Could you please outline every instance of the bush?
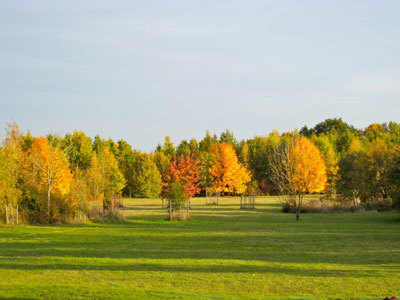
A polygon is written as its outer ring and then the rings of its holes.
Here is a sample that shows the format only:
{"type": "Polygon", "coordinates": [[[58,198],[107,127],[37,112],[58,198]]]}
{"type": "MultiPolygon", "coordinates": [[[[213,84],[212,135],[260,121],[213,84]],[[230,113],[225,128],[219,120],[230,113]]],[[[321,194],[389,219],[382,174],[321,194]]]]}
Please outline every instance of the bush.
{"type": "MultiPolygon", "coordinates": [[[[329,200],[321,198],[322,199],[316,199],[308,200],[304,199],[303,205],[301,209],[301,213],[333,213],[354,212],[377,211],[379,212],[386,211],[393,209],[393,203],[389,198],[385,199],[376,199],[361,203],[352,199],[342,198],[337,198],[334,200],[329,200]]],[[[295,213],[295,205],[288,201],[282,204],[282,213],[295,213]]]]}
{"type": "Polygon", "coordinates": [[[393,203],[393,202],[390,198],[386,198],[386,199],[381,198],[379,199],[374,199],[369,201],[362,204],[366,211],[376,211],[380,212],[392,210],[394,208],[393,203]]]}
{"type": "MultiPolygon", "coordinates": [[[[362,212],[366,209],[362,206],[355,206],[348,203],[350,205],[347,205],[342,202],[337,201],[333,200],[319,199],[314,199],[310,200],[305,200],[301,208],[300,213],[330,213],[353,212],[362,212]]],[[[282,212],[287,213],[295,213],[295,206],[289,202],[285,202],[282,206],[282,212]]]]}
{"type": "Polygon", "coordinates": [[[124,221],[124,215],[118,210],[112,210],[104,212],[103,216],[101,221],[112,223],[116,223],[124,221]]]}
{"type": "Polygon", "coordinates": [[[182,215],[182,208],[186,199],[185,193],[184,192],[183,185],[179,182],[173,181],[169,186],[167,191],[166,194],[166,198],[169,202],[170,203],[169,214],[169,218],[170,220],[174,219],[178,219],[181,220],[185,219],[182,215]]]}
{"type": "Polygon", "coordinates": [[[184,203],[186,197],[185,196],[183,186],[180,182],[172,182],[169,187],[166,197],[170,202],[171,203],[173,208],[177,208],[181,207],[184,203]]]}

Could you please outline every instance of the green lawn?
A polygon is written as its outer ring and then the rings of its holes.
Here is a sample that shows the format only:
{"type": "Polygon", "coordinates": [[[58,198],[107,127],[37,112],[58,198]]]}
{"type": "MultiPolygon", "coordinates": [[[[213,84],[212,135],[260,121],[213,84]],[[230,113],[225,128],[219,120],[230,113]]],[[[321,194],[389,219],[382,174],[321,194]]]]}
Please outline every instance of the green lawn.
{"type": "Polygon", "coordinates": [[[192,220],[187,222],[166,222],[166,211],[161,209],[161,200],[125,200],[126,222],[115,224],[90,224],[70,226],[38,226],[0,227],[0,299],[7,299],[83,299],[87,298],[106,299],[219,299],[280,299],[285,298],[324,299],[375,298],[395,295],[400,297],[400,215],[394,212],[385,213],[341,214],[303,214],[300,221],[296,223],[294,215],[281,213],[279,204],[272,198],[258,198],[256,210],[239,210],[239,199],[223,199],[218,206],[205,206],[204,197],[192,200],[192,220]]]}

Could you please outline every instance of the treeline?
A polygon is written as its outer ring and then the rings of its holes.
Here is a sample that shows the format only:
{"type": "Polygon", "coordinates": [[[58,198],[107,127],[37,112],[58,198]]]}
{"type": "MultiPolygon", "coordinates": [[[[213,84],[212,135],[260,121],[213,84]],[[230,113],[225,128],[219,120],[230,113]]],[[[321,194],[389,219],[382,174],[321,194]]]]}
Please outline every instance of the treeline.
{"type": "Polygon", "coordinates": [[[17,223],[21,221],[32,223],[46,223],[82,221],[89,217],[96,218],[110,217],[116,213],[115,206],[118,205],[117,197],[125,185],[125,179],[119,168],[119,164],[107,142],[97,138],[93,141],[83,133],[77,131],[62,138],[49,134],[47,138],[39,137],[35,138],[29,133],[23,134],[16,123],[7,125],[7,131],[0,150],[0,213],[6,223],[17,223]]]}
{"type": "MultiPolygon", "coordinates": [[[[393,122],[380,124],[374,123],[363,129],[358,129],[339,118],[325,120],[312,128],[304,127],[294,134],[308,139],[317,146],[324,161],[325,165],[327,180],[324,192],[327,199],[332,199],[343,204],[356,206],[361,204],[367,209],[386,209],[399,204],[400,192],[400,124],[393,122]]],[[[276,175],[273,171],[274,165],[271,155],[277,144],[281,143],[287,133],[281,135],[276,131],[266,136],[261,136],[234,144],[241,160],[251,172],[259,190],[260,194],[274,194],[279,193],[279,188],[276,184],[276,175]]]]}
{"type": "Polygon", "coordinates": [[[62,137],[50,134],[44,138],[21,132],[16,123],[8,124],[0,149],[0,217],[7,223],[15,223],[17,219],[32,223],[71,222],[92,218],[114,217],[117,212],[120,196],[155,198],[161,196],[165,198],[180,194],[187,198],[206,191],[230,194],[256,194],[260,195],[290,193],[289,186],[294,194],[325,193],[326,198],[354,205],[379,206],[390,207],[398,202],[400,195],[400,124],[393,122],[382,124],[372,124],[365,129],[357,129],[339,119],[328,119],[311,128],[304,127],[299,131],[280,134],[277,130],[265,136],[258,136],[247,140],[237,141],[232,133],[226,129],[219,137],[208,132],[202,140],[182,140],[176,147],[168,137],[151,153],[144,153],[133,149],[130,144],[123,140],[116,142],[111,139],[106,140],[97,136],[93,139],[77,130],[62,137]]]}
{"type": "MultiPolygon", "coordinates": [[[[120,196],[155,198],[161,197],[170,198],[172,194],[178,195],[179,191],[171,191],[170,187],[180,187],[185,198],[189,198],[207,188],[223,191],[227,193],[243,193],[247,188],[246,184],[250,181],[250,174],[239,162],[234,149],[230,145],[223,143],[214,143],[214,138],[208,137],[201,143],[201,149],[208,149],[201,152],[198,144],[188,151],[182,145],[176,149],[167,137],[165,144],[153,153],[145,153],[135,150],[124,140],[115,142],[111,139],[106,140],[96,136],[93,140],[81,131],[75,131],[62,137],[50,134],[45,137],[34,137],[29,133],[21,132],[17,123],[7,124],[6,134],[2,141],[0,149],[0,221],[8,224],[20,221],[31,223],[77,222],[89,219],[99,219],[118,217],[118,208],[121,204],[120,196]],[[200,158],[204,164],[200,164],[200,158]]],[[[184,201],[179,202],[179,207],[184,201]]]]}
{"type": "Polygon", "coordinates": [[[222,133],[219,138],[214,133],[213,137],[207,132],[206,136],[198,143],[194,138],[188,143],[185,139],[175,148],[167,136],[164,145],[159,145],[156,151],[172,156],[176,154],[181,155],[194,155],[199,158],[204,168],[202,180],[204,189],[213,185],[207,170],[213,163],[213,154],[208,151],[213,143],[225,143],[231,145],[235,151],[241,165],[245,167],[251,175],[251,180],[247,185],[247,189],[259,195],[280,194],[280,188],[276,180],[277,175],[274,169],[277,163],[273,158],[276,148],[289,139],[304,137],[311,141],[317,147],[324,162],[327,180],[325,186],[324,191],[328,197],[343,201],[362,203],[369,205],[381,204],[389,207],[392,202],[397,202],[400,196],[400,124],[395,122],[379,124],[375,123],[364,129],[358,129],[339,118],[325,120],[312,128],[303,127],[298,131],[279,134],[276,130],[266,136],[258,136],[247,140],[237,141],[232,133],[228,130],[222,133]]]}
{"type": "MultiPolygon", "coordinates": [[[[207,132],[205,137],[199,142],[195,139],[182,141],[175,147],[167,136],[163,145],[158,146],[155,153],[156,157],[162,155],[169,158],[175,155],[193,156],[199,159],[203,168],[201,174],[201,184],[202,190],[213,188],[228,192],[224,185],[215,186],[216,175],[212,173],[212,167],[215,163],[215,153],[211,150],[213,145],[229,145],[234,151],[240,164],[251,176],[245,180],[245,190],[235,191],[241,193],[245,191],[250,194],[265,195],[273,195],[292,192],[287,188],[295,183],[288,182],[288,175],[283,173],[298,172],[299,168],[308,172],[320,173],[323,168],[326,178],[322,188],[311,188],[310,181],[320,185],[315,178],[298,178],[294,180],[296,184],[309,185],[304,191],[292,191],[296,194],[324,193],[326,199],[334,200],[342,205],[353,206],[363,205],[364,209],[388,209],[399,205],[400,193],[400,124],[395,122],[379,124],[374,123],[363,129],[358,129],[339,118],[333,118],[319,123],[313,128],[303,127],[299,131],[289,132],[281,134],[276,130],[265,136],[257,136],[251,139],[239,141],[234,137],[233,133],[227,130],[218,137],[207,132]],[[289,146],[286,153],[282,153],[282,146],[291,144],[293,140],[300,140],[301,136],[317,147],[319,153],[311,155],[309,149],[307,155],[292,155],[289,146]],[[292,170],[283,170],[281,164],[285,161],[292,164],[292,170]],[[319,156],[323,159],[323,165],[318,170],[314,168],[319,156]],[[277,159],[277,148],[284,157],[277,159]],[[293,159],[302,160],[293,166],[293,159]],[[287,178],[283,182],[282,176],[287,178]]],[[[307,151],[303,148],[300,152],[307,151]]],[[[159,160],[155,159],[158,166],[159,160]]]]}

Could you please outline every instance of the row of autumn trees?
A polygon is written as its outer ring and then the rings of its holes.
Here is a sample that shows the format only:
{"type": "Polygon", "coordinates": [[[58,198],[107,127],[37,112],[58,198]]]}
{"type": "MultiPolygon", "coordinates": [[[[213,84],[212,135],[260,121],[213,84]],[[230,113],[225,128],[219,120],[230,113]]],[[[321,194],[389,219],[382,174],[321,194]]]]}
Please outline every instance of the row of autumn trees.
{"type": "Polygon", "coordinates": [[[363,129],[358,129],[339,118],[323,120],[312,128],[303,127],[298,131],[281,134],[277,131],[247,140],[237,141],[232,133],[227,130],[218,137],[209,133],[199,142],[194,139],[189,141],[184,140],[175,147],[167,136],[164,144],[157,147],[155,155],[170,157],[179,155],[196,157],[203,167],[200,172],[202,190],[212,189],[230,193],[244,193],[266,195],[284,194],[291,196],[286,199],[298,214],[303,204],[305,194],[325,194],[325,199],[332,200],[342,206],[363,206],[367,209],[385,209],[400,205],[400,124],[393,122],[380,124],[374,123],[363,129]],[[218,157],[215,147],[234,149],[223,157],[232,157],[234,162],[238,160],[243,175],[235,178],[224,168],[225,162],[218,157]],[[222,175],[223,182],[219,181],[213,168],[219,164],[218,162],[223,162],[218,169],[222,175]],[[239,181],[238,186],[230,182],[236,179],[239,181]]]}
{"type": "Polygon", "coordinates": [[[93,140],[81,131],[75,131],[62,137],[50,134],[45,137],[34,137],[29,133],[22,133],[16,123],[7,124],[6,134],[0,148],[0,217],[7,223],[16,223],[21,219],[30,223],[43,223],[80,221],[90,218],[114,217],[118,212],[116,207],[120,205],[119,196],[156,198],[161,197],[173,200],[172,208],[179,209],[183,202],[206,188],[215,191],[240,194],[244,192],[250,179],[250,173],[240,164],[232,146],[225,143],[209,143],[207,164],[203,165],[198,155],[191,152],[179,154],[166,138],[166,146],[150,154],[136,151],[125,141],[121,140],[116,143],[111,139],[104,140],[97,136],[93,140]],[[177,196],[180,191],[185,200],[179,202],[177,196]]]}
{"type": "Polygon", "coordinates": [[[125,184],[125,180],[119,168],[118,162],[106,144],[99,140],[93,144],[90,138],[79,132],[68,134],[63,139],[52,135],[34,138],[30,133],[25,134],[20,131],[16,122],[7,125],[7,131],[0,150],[0,212],[4,217],[6,223],[17,223],[20,219],[32,223],[42,223],[82,221],[88,217],[89,213],[97,217],[104,217],[113,213],[115,202],[113,198],[120,193],[125,184]]]}
{"type": "Polygon", "coordinates": [[[305,194],[325,193],[327,197],[356,205],[362,204],[369,205],[381,204],[390,205],[399,198],[400,168],[400,153],[398,149],[400,142],[400,125],[393,122],[386,124],[372,124],[362,131],[338,119],[328,119],[311,128],[304,127],[299,131],[280,134],[276,131],[264,136],[259,136],[238,142],[228,129],[218,137],[207,132],[202,140],[183,140],[175,147],[169,137],[151,153],[145,153],[134,150],[126,141],[103,140],[97,135],[93,140],[81,131],[75,131],[62,137],[50,134],[44,138],[21,132],[15,123],[9,124],[0,149],[0,214],[5,222],[15,222],[19,217],[28,222],[45,223],[59,221],[67,222],[95,216],[103,217],[113,215],[120,196],[175,199],[173,208],[181,207],[184,201],[195,195],[207,191],[228,194],[286,194],[299,213],[305,194]]]}

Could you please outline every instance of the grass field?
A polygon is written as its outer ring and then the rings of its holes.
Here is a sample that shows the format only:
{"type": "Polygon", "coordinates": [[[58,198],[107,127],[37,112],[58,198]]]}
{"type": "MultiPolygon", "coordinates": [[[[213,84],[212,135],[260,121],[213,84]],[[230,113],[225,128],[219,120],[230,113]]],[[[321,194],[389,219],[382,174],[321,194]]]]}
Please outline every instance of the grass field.
{"type": "Polygon", "coordinates": [[[218,206],[205,206],[205,199],[197,198],[192,201],[191,222],[165,221],[166,211],[161,209],[161,200],[125,199],[126,222],[114,224],[89,224],[81,225],[0,227],[0,299],[84,299],[88,298],[105,299],[219,299],[274,299],[291,298],[314,299],[367,299],[391,296],[400,296],[400,217],[398,213],[329,214],[304,214],[298,223],[294,215],[281,213],[279,204],[272,198],[258,198],[256,210],[240,210],[237,199],[223,199],[218,206]]]}

